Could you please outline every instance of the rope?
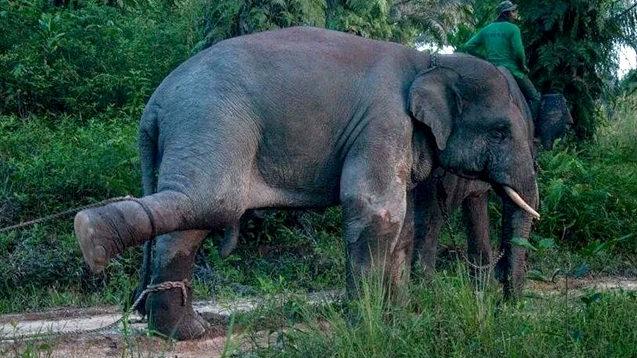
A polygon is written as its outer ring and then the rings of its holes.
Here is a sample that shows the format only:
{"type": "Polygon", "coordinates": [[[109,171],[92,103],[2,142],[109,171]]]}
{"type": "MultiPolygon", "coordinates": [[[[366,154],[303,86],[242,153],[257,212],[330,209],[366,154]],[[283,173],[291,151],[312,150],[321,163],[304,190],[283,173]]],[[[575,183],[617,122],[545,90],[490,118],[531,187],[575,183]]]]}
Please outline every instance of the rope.
{"type": "Polygon", "coordinates": [[[142,208],[146,213],[150,222],[151,230],[151,238],[154,238],[156,235],[156,226],[152,212],[148,207],[147,205],[137,198],[132,197],[128,196],[127,199],[135,202],[142,207],[142,208]]]}
{"type": "Polygon", "coordinates": [[[69,215],[74,214],[82,210],[96,207],[112,203],[121,201],[132,200],[138,202],[136,199],[131,196],[125,196],[121,197],[117,197],[104,200],[100,202],[78,207],[70,209],[54,214],[43,217],[33,220],[24,222],[14,225],[10,226],[0,229],[0,233],[23,228],[62,217],[69,215]]]}
{"type": "Polygon", "coordinates": [[[59,337],[82,334],[84,335],[88,335],[106,331],[118,325],[135,310],[146,295],[150,293],[170,290],[176,288],[181,289],[182,297],[182,306],[186,305],[188,295],[186,290],[191,287],[191,283],[186,279],[182,281],[167,281],[153,285],[148,285],[135,301],[131,307],[119,318],[113,322],[103,326],[86,330],[79,329],[67,331],[59,332],[36,333],[4,337],[0,337],[0,342],[5,341],[13,341],[25,339],[38,339],[54,337],[59,337]]]}

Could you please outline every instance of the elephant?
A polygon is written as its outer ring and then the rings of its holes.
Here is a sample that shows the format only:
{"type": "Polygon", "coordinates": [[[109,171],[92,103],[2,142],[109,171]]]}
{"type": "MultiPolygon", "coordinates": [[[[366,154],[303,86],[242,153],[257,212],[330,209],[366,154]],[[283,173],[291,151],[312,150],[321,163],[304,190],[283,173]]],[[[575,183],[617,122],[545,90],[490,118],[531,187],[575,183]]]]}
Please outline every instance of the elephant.
{"type": "Polygon", "coordinates": [[[395,43],[372,40],[330,30],[307,27],[296,27],[241,36],[219,42],[182,63],[162,81],[150,98],[141,116],[139,135],[143,196],[81,211],[75,216],[74,229],[85,261],[93,272],[101,272],[112,258],[129,248],[154,240],[140,287],[151,287],[144,304],[150,329],[179,340],[193,339],[204,334],[208,324],[192,309],[190,281],[195,253],[209,230],[235,228],[246,210],[273,208],[318,208],[338,205],[342,206],[346,262],[346,284],[349,297],[356,299],[361,279],[374,271],[381,271],[389,287],[400,287],[409,279],[413,241],[413,187],[428,178],[434,168],[441,167],[457,174],[490,182],[511,206],[510,217],[515,232],[526,237],[534,219],[538,219],[536,174],[532,154],[533,126],[523,122],[521,109],[510,100],[510,90],[505,77],[491,63],[466,55],[435,56],[395,43]]]}
{"type": "MultiPolygon", "coordinates": [[[[467,179],[453,174],[438,167],[427,181],[421,184],[414,190],[415,216],[414,256],[413,263],[423,270],[426,277],[431,277],[435,269],[438,245],[438,239],[442,225],[455,210],[461,207],[467,237],[468,259],[471,263],[484,267],[493,264],[493,253],[490,241],[489,227],[488,200],[492,187],[490,183],[480,180],[467,179]]],[[[517,103],[527,107],[525,120],[534,122],[536,144],[541,142],[541,147],[551,150],[556,139],[561,138],[574,123],[563,94],[554,93],[543,95],[538,118],[532,118],[530,109],[515,82],[505,68],[500,68],[508,78],[517,103]]],[[[510,253],[496,258],[496,276],[504,285],[504,294],[508,297],[519,296],[523,287],[525,272],[526,252],[521,248],[511,248],[510,243],[512,234],[511,225],[507,220],[508,214],[504,216],[500,253],[510,253]],[[513,262],[505,262],[506,258],[513,262]],[[510,281],[507,276],[513,276],[510,281]]],[[[504,205],[504,211],[511,210],[510,206],[504,205]]],[[[476,267],[471,267],[474,277],[476,267]]]]}

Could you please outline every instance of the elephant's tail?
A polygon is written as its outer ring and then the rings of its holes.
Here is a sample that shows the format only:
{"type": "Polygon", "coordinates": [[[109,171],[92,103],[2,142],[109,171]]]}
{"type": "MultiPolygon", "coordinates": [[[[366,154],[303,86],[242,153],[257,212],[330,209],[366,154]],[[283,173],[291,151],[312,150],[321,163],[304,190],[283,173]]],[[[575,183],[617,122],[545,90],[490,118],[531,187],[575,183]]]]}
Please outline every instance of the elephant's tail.
{"type": "MultiPolygon", "coordinates": [[[[157,142],[158,134],[158,130],[156,114],[155,111],[145,110],[141,120],[139,134],[139,143],[143,196],[148,196],[154,194],[157,190],[157,173],[159,166],[159,159],[157,142]]],[[[150,283],[151,279],[152,241],[148,241],[144,243],[143,256],[143,262],[140,271],[140,282],[138,287],[133,292],[133,301],[138,298],[150,283]]],[[[144,317],[147,313],[145,307],[145,297],[137,307],[137,311],[144,317]]]]}
{"type": "Polygon", "coordinates": [[[157,147],[158,129],[156,115],[151,111],[145,111],[141,121],[139,133],[139,144],[141,168],[143,195],[146,196],[154,194],[157,189],[157,174],[159,163],[158,149],[157,147]]]}

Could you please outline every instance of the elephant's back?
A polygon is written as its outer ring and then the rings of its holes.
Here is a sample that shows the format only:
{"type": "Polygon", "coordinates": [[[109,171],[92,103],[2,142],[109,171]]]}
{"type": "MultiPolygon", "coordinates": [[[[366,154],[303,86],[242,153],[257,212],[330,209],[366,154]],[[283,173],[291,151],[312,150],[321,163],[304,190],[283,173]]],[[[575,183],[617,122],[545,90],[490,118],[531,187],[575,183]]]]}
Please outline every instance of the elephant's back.
{"type": "Polygon", "coordinates": [[[210,48],[208,56],[212,57],[221,51],[228,50],[235,51],[244,55],[240,60],[244,65],[262,67],[264,62],[285,62],[291,65],[312,64],[316,66],[326,64],[353,69],[369,68],[382,59],[390,57],[395,54],[404,51],[407,47],[394,43],[368,39],[341,32],[318,28],[306,27],[294,27],[279,30],[262,32],[233,38],[221,42],[210,48]],[[258,64],[253,63],[256,59],[258,64]]]}
{"type": "Polygon", "coordinates": [[[190,141],[200,138],[207,148],[236,157],[236,152],[244,152],[257,167],[254,171],[269,179],[276,178],[276,183],[264,179],[269,185],[292,190],[299,182],[309,188],[337,187],[339,166],[351,135],[355,135],[371,111],[390,108],[405,108],[403,96],[405,92],[404,66],[400,64],[412,51],[401,45],[371,40],[327,30],[308,28],[292,28],[229,39],[197,54],[174,70],[156,90],[147,108],[158,108],[158,115],[160,143],[166,143],[186,132],[190,141]]]}
{"type": "Polygon", "coordinates": [[[195,105],[191,98],[214,100],[225,96],[236,100],[241,97],[253,104],[260,105],[253,100],[276,101],[294,99],[299,92],[305,96],[332,102],[338,95],[351,104],[350,99],[359,97],[361,88],[368,92],[379,84],[390,87],[392,78],[399,82],[398,76],[387,72],[401,70],[393,63],[405,60],[411,50],[399,44],[372,40],[330,30],[306,27],[295,27],[286,29],[265,32],[228,39],[200,52],[183,63],[167,76],[154,93],[152,100],[165,103],[164,107],[182,104],[195,105]]]}

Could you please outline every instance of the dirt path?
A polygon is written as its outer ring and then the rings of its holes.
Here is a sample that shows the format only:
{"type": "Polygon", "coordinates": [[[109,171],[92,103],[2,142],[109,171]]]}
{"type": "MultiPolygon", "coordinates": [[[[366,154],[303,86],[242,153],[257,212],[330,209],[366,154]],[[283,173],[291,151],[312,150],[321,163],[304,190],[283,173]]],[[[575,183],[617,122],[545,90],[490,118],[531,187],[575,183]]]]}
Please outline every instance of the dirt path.
{"type": "MultiPolygon", "coordinates": [[[[176,357],[217,357],[222,355],[226,344],[229,317],[233,314],[255,310],[263,301],[258,299],[244,299],[231,302],[218,302],[200,301],[193,304],[194,309],[198,312],[211,324],[211,328],[205,337],[195,341],[183,342],[171,342],[147,335],[146,322],[137,314],[130,315],[126,329],[122,324],[96,333],[88,332],[113,323],[121,317],[121,313],[117,307],[97,307],[85,309],[58,309],[41,312],[3,315],[0,318],[0,356],[20,356],[27,352],[37,352],[41,355],[55,357],[104,357],[127,356],[153,357],[157,356],[176,357]],[[38,335],[37,339],[23,337],[38,335]]],[[[320,304],[332,302],[343,295],[338,291],[325,291],[302,296],[309,304],[320,304]]],[[[235,334],[232,341],[244,345],[248,343],[241,334],[235,334]]],[[[293,295],[283,295],[273,298],[274,301],[286,301],[293,295]]],[[[262,340],[268,339],[270,334],[265,333],[256,335],[262,340]]],[[[250,336],[251,341],[256,336],[250,336]]]]}
{"type": "MultiPolygon", "coordinates": [[[[113,357],[117,356],[214,357],[221,356],[226,345],[228,319],[231,314],[253,310],[261,303],[256,298],[225,303],[195,302],[195,310],[202,314],[211,324],[212,328],[204,338],[195,341],[183,342],[170,342],[147,335],[146,324],[138,315],[130,317],[128,326],[125,331],[121,325],[96,334],[76,333],[50,337],[40,340],[17,339],[13,341],[0,341],[0,356],[17,356],[29,352],[44,356],[61,357],[113,357]]],[[[120,315],[117,307],[98,307],[86,309],[61,309],[42,312],[6,315],[0,316],[0,337],[6,338],[37,333],[42,334],[75,331],[87,331],[104,326],[118,319],[120,315]]],[[[569,279],[568,285],[570,298],[580,296],[588,290],[607,291],[616,290],[637,291],[637,279],[618,277],[569,279]]],[[[528,288],[531,293],[543,295],[559,294],[564,292],[567,282],[563,278],[553,283],[529,281],[528,288]]],[[[331,302],[341,296],[337,291],[331,291],[312,294],[306,296],[307,301],[314,304],[331,302]]],[[[233,344],[249,345],[248,340],[240,334],[234,334],[232,340],[233,344]]],[[[270,338],[269,333],[263,332],[258,339],[265,340],[270,338]]],[[[285,296],[276,299],[287,300],[285,296]]]]}

